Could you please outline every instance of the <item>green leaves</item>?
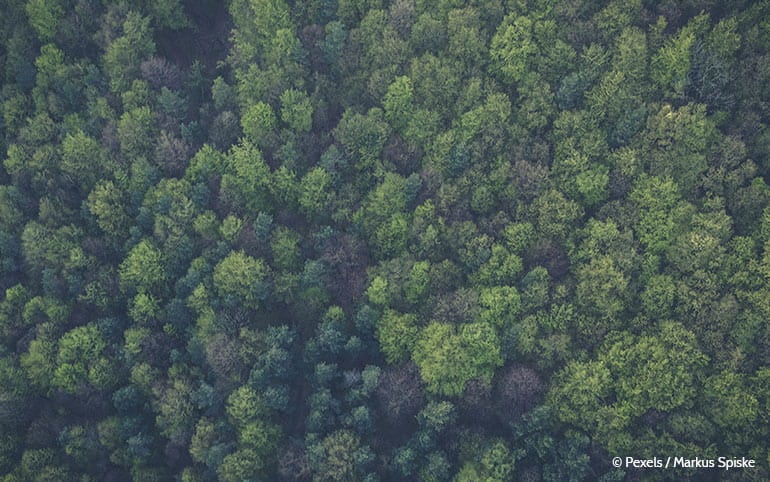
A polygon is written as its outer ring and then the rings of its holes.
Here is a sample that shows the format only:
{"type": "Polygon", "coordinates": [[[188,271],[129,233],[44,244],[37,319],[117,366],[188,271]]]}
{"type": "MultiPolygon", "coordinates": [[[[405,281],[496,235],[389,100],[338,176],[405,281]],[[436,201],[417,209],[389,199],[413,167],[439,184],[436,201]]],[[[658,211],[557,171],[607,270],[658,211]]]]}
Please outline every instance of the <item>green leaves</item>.
{"type": "Polygon", "coordinates": [[[509,15],[500,26],[492,39],[489,53],[493,69],[495,69],[506,83],[516,83],[524,77],[530,66],[530,59],[538,52],[532,36],[533,22],[529,17],[509,15]]]}
{"type": "Polygon", "coordinates": [[[150,158],[154,144],[156,127],[155,118],[149,107],[144,106],[135,108],[127,112],[122,115],[118,124],[118,137],[120,141],[121,153],[125,159],[130,160],[140,157],[150,158]]]}
{"type": "Polygon", "coordinates": [[[313,107],[310,98],[306,93],[293,89],[288,89],[282,93],[280,98],[281,104],[281,120],[296,132],[305,132],[310,131],[312,124],[313,107]]]}
{"type": "Polygon", "coordinates": [[[397,78],[389,87],[386,95],[383,101],[383,105],[385,109],[385,117],[393,128],[399,132],[403,132],[408,125],[414,110],[413,103],[414,91],[411,80],[406,76],[402,76],[397,78]]]}
{"type": "Polygon", "coordinates": [[[680,202],[680,196],[677,186],[670,178],[650,177],[642,177],[636,187],[630,194],[629,198],[639,206],[639,221],[636,227],[636,234],[638,238],[647,248],[651,253],[660,253],[668,248],[677,230],[687,218],[688,210],[686,204],[680,202]]]}
{"type": "Polygon", "coordinates": [[[626,331],[610,335],[595,361],[570,363],[555,376],[547,400],[561,421],[595,434],[610,451],[629,450],[636,419],[652,410],[666,412],[691,408],[696,399],[698,383],[697,376],[709,360],[699,349],[694,335],[680,324],[672,322],[661,322],[659,329],[652,333],[636,337],[626,331]]]}
{"type": "Polygon", "coordinates": [[[56,359],[56,368],[53,374],[52,385],[71,393],[75,392],[87,382],[99,388],[103,388],[115,384],[112,362],[103,357],[103,352],[107,346],[107,342],[103,338],[95,324],[90,324],[85,326],[77,327],[63,335],[59,342],[59,347],[56,359]]]}
{"type": "Polygon", "coordinates": [[[666,411],[682,406],[687,407],[692,405],[696,391],[694,374],[707,363],[708,358],[700,352],[693,334],[677,323],[662,321],[659,333],[643,336],[636,339],[626,333],[619,335],[617,340],[610,341],[600,357],[616,378],[614,385],[618,400],[617,405],[631,416],[638,416],[650,409],[666,411]]]}
{"type": "Polygon", "coordinates": [[[420,329],[415,315],[411,314],[402,314],[388,308],[384,312],[377,326],[377,335],[380,343],[380,347],[385,356],[389,364],[398,363],[406,360],[410,357],[413,350],[418,339],[420,329]]]}
{"type": "Polygon", "coordinates": [[[228,303],[239,303],[249,308],[256,309],[260,307],[262,302],[266,299],[268,287],[268,277],[269,269],[261,259],[255,259],[241,251],[233,251],[228,256],[218,263],[214,269],[213,278],[215,289],[228,303]]]}
{"type": "Polygon", "coordinates": [[[141,61],[153,54],[155,50],[155,46],[149,26],[149,18],[141,16],[134,12],[129,12],[123,25],[123,35],[114,40],[107,49],[103,57],[104,67],[110,81],[110,86],[113,92],[120,93],[128,89],[131,84],[131,80],[137,76],[141,61]]]}
{"type": "Polygon", "coordinates": [[[121,287],[130,292],[152,292],[160,288],[162,284],[166,279],[166,275],[164,267],[164,258],[161,252],[154,246],[150,240],[145,239],[132,248],[125,260],[121,263],[119,271],[121,287]]]}
{"type": "Polygon", "coordinates": [[[682,97],[689,81],[688,76],[691,67],[690,58],[692,46],[695,41],[695,34],[691,29],[681,30],[678,35],[667,40],[665,44],[651,60],[650,69],[650,76],[667,94],[676,97],[682,97]]]}
{"type": "Polygon", "coordinates": [[[502,365],[499,339],[494,329],[486,323],[474,323],[464,324],[457,327],[449,324],[432,322],[422,332],[413,354],[413,358],[417,365],[429,391],[434,393],[450,396],[460,395],[464,391],[466,382],[474,378],[480,378],[489,382],[493,376],[495,368],[502,365]]]}
{"type": "Polygon", "coordinates": [[[65,7],[62,0],[30,0],[26,2],[25,10],[28,16],[30,24],[36,31],[40,40],[45,41],[52,39],[56,33],[62,19],[65,13],[65,7]]]}
{"type": "Polygon", "coordinates": [[[251,105],[245,110],[241,119],[241,124],[244,134],[253,142],[258,145],[263,143],[267,137],[273,130],[276,124],[276,118],[271,106],[263,102],[258,102],[251,105]]]}
{"type": "Polygon", "coordinates": [[[270,211],[269,201],[271,193],[270,188],[273,178],[270,169],[264,161],[261,152],[252,142],[245,141],[231,149],[227,156],[227,170],[222,176],[220,188],[221,195],[237,212],[245,212],[270,211]]]}

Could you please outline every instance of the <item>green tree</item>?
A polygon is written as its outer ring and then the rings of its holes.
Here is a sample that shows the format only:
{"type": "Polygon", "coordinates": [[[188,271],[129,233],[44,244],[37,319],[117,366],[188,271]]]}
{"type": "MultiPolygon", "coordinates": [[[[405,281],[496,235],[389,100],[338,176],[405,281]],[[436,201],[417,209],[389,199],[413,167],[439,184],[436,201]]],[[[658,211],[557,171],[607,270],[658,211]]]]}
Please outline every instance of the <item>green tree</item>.
{"type": "Polygon", "coordinates": [[[513,479],[516,456],[510,449],[502,439],[493,439],[484,442],[483,446],[477,448],[474,459],[467,461],[460,470],[455,479],[458,482],[468,482],[482,480],[489,482],[501,482],[513,479]]]}
{"type": "Polygon", "coordinates": [[[577,268],[577,277],[578,283],[576,287],[575,294],[579,304],[585,311],[600,317],[615,319],[627,304],[627,296],[626,292],[629,282],[628,278],[617,267],[610,256],[604,256],[595,258],[577,268]]]}
{"type": "Polygon", "coordinates": [[[227,413],[232,423],[237,427],[244,427],[257,419],[265,417],[268,413],[267,408],[259,395],[255,390],[248,386],[242,386],[231,393],[227,402],[227,413]]]}
{"type": "Polygon", "coordinates": [[[354,159],[357,172],[362,176],[367,186],[373,179],[381,179],[383,174],[381,165],[378,160],[389,134],[389,125],[385,122],[383,111],[377,108],[372,108],[365,116],[347,109],[334,131],[335,139],[345,147],[347,155],[354,159]]]}
{"type": "Polygon", "coordinates": [[[164,265],[164,256],[148,239],[144,239],[133,247],[125,259],[121,264],[119,270],[121,286],[129,292],[153,292],[159,289],[168,277],[164,265]]]}
{"type": "Polygon", "coordinates": [[[729,371],[724,371],[709,378],[705,383],[704,395],[706,399],[703,406],[706,407],[709,418],[721,429],[723,435],[727,437],[727,444],[733,446],[740,446],[746,444],[754,435],[759,414],[759,402],[748,386],[747,381],[742,374],[729,371]]]}
{"type": "Polygon", "coordinates": [[[479,298],[479,304],[481,308],[478,317],[478,321],[486,323],[499,328],[504,328],[512,326],[517,320],[522,308],[521,298],[516,288],[512,286],[492,286],[494,287],[484,288],[480,291],[479,298]]]}
{"type": "Polygon", "coordinates": [[[700,352],[694,335],[679,324],[665,321],[655,335],[643,336],[636,339],[627,334],[621,334],[616,341],[611,341],[600,357],[606,364],[616,378],[615,387],[619,406],[637,416],[645,413],[647,409],[669,410],[682,406],[691,407],[696,393],[695,374],[707,363],[707,357],[700,352]]]}
{"type": "Polygon", "coordinates": [[[327,436],[320,442],[319,451],[319,459],[312,465],[316,465],[313,480],[317,482],[326,481],[343,481],[362,480],[363,472],[362,462],[366,461],[366,448],[361,446],[360,438],[350,430],[336,430],[327,436]]]}
{"type": "Polygon", "coordinates": [[[693,30],[689,25],[679,31],[677,35],[669,38],[656,54],[652,58],[650,64],[650,77],[665,94],[674,97],[682,97],[689,81],[689,74],[691,67],[691,50],[696,38],[693,30]]]}
{"type": "Polygon", "coordinates": [[[262,60],[271,40],[275,38],[278,31],[282,29],[289,29],[293,28],[289,8],[284,0],[239,0],[230,3],[229,10],[236,27],[233,32],[233,45],[232,60],[239,66],[245,65],[256,60],[262,60]]]}
{"type": "Polygon", "coordinates": [[[299,207],[309,219],[316,220],[328,213],[333,196],[332,187],[332,177],[326,169],[320,167],[316,167],[307,172],[301,179],[299,189],[299,207]]]}
{"type": "Polygon", "coordinates": [[[93,188],[97,181],[104,178],[110,169],[107,158],[107,154],[97,141],[80,131],[73,134],[69,134],[62,140],[61,169],[68,177],[71,183],[80,186],[86,193],[93,188]]]}
{"type": "Polygon", "coordinates": [[[388,308],[383,314],[377,325],[377,334],[380,344],[381,349],[385,356],[388,363],[399,363],[407,359],[411,354],[418,340],[419,334],[419,329],[416,316],[412,314],[402,314],[388,308]]]}
{"type": "Polygon", "coordinates": [[[149,159],[154,150],[155,133],[156,129],[155,118],[149,107],[145,106],[125,112],[121,117],[118,124],[118,137],[120,141],[121,153],[127,161],[139,157],[144,157],[149,159]]]}
{"type": "Polygon", "coordinates": [[[25,9],[28,16],[30,25],[34,28],[40,40],[45,41],[51,40],[57,33],[66,11],[66,6],[64,0],[30,0],[26,2],[25,9]]]}
{"type": "Polygon", "coordinates": [[[151,14],[153,19],[158,26],[175,30],[184,28],[190,26],[190,22],[184,12],[183,6],[179,0],[161,0],[157,1],[146,2],[147,8],[151,14]]]}
{"type": "Polygon", "coordinates": [[[427,261],[420,261],[415,263],[412,267],[409,277],[404,284],[404,294],[407,300],[411,303],[418,303],[427,293],[430,281],[430,263],[427,261]]]}
{"type": "Polygon", "coordinates": [[[680,201],[681,197],[677,186],[670,178],[650,177],[641,177],[629,197],[639,208],[639,220],[635,230],[638,238],[651,253],[661,253],[668,248],[678,230],[686,223],[690,213],[689,207],[684,203],[680,201]]]}
{"type": "Polygon", "coordinates": [[[311,130],[312,124],[313,107],[310,99],[308,95],[301,91],[293,89],[288,89],[282,93],[280,98],[281,106],[281,120],[293,130],[297,132],[307,132],[311,130]]]}
{"type": "Polygon", "coordinates": [[[261,259],[255,259],[241,251],[233,251],[215,266],[213,276],[214,285],[219,295],[230,301],[242,303],[244,306],[255,309],[261,306],[267,295],[269,269],[261,259]]]}
{"type": "Polygon", "coordinates": [[[273,263],[276,268],[286,271],[298,271],[301,263],[300,238],[299,234],[288,228],[280,226],[273,230],[270,244],[273,257],[273,263]]]}
{"type": "Polygon", "coordinates": [[[540,233],[546,236],[562,239],[566,236],[575,222],[583,216],[584,212],[580,205],[565,198],[561,192],[555,189],[551,189],[544,193],[535,200],[532,207],[536,211],[537,226],[540,233]]]}
{"type": "Polygon", "coordinates": [[[276,126],[276,119],[275,114],[271,106],[263,102],[257,102],[246,109],[241,118],[241,126],[244,133],[250,141],[257,145],[263,145],[276,126]]]}
{"type": "Polygon", "coordinates": [[[660,177],[670,177],[676,182],[683,194],[688,195],[693,192],[700,181],[700,177],[708,167],[707,158],[709,147],[717,135],[713,121],[706,116],[705,105],[691,104],[676,109],[665,103],[656,114],[648,117],[645,135],[646,151],[649,162],[649,172],[660,177]]]}
{"type": "Polygon", "coordinates": [[[448,396],[456,396],[464,391],[466,382],[475,378],[481,378],[489,382],[493,376],[495,368],[502,365],[499,339],[494,329],[487,323],[469,323],[456,327],[449,324],[433,322],[423,329],[412,355],[414,360],[420,369],[421,375],[429,391],[448,396]]]}
{"type": "Polygon", "coordinates": [[[512,14],[506,17],[504,21],[498,28],[491,42],[489,53],[492,67],[506,83],[515,83],[522,80],[531,67],[531,59],[538,54],[537,45],[533,39],[533,21],[525,16],[517,16],[512,14]]]}
{"type": "Polygon", "coordinates": [[[220,196],[234,209],[239,212],[257,212],[261,211],[270,212],[270,188],[272,184],[272,178],[269,167],[265,162],[259,149],[250,142],[246,141],[233,147],[226,157],[227,170],[222,176],[220,188],[220,196]]]}
{"type": "Polygon", "coordinates": [[[239,482],[244,480],[248,480],[257,475],[263,474],[266,468],[263,464],[264,462],[253,449],[247,448],[241,448],[225,456],[222,462],[217,469],[217,474],[220,480],[224,482],[239,482]]]}
{"type": "Polygon", "coordinates": [[[126,211],[126,201],[124,197],[124,193],[111,181],[102,180],[97,183],[93,190],[88,196],[88,209],[96,218],[96,222],[102,230],[110,236],[117,238],[123,237],[128,230],[132,220],[126,211]]]}
{"type": "Polygon", "coordinates": [[[413,104],[414,90],[410,79],[406,76],[400,76],[389,86],[386,94],[383,100],[383,106],[385,110],[385,117],[396,132],[404,132],[412,117],[414,108],[413,104]]]}
{"type": "Polygon", "coordinates": [[[88,324],[69,331],[59,340],[59,347],[56,359],[56,367],[51,384],[73,394],[86,383],[98,388],[106,388],[115,383],[115,369],[110,361],[102,355],[108,344],[101,335],[96,324],[88,324]]]}
{"type": "Polygon", "coordinates": [[[56,365],[57,353],[58,351],[53,323],[43,323],[36,327],[36,337],[31,341],[27,352],[21,355],[19,360],[21,366],[24,370],[28,379],[33,386],[44,391],[48,389],[53,378],[56,365]]]}
{"type": "Polygon", "coordinates": [[[129,88],[133,79],[138,77],[141,62],[154,53],[155,47],[150,28],[150,19],[133,12],[128,12],[122,27],[122,35],[111,42],[107,48],[103,57],[104,69],[110,81],[110,86],[114,93],[121,93],[129,88]]]}
{"type": "Polygon", "coordinates": [[[494,244],[491,248],[491,254],[488,260],[480,266],[477,272],[472,275],[472,279],[479,284],[484,286],[501,285],[510,285],[515,283],[518,279],[523,269],[523,263],[520,257],[515,254],[509,252],[507,248],[499,244],[494,244]]]}
{"type": "Polygon", "coordinates": [[[601,419],[602,411],[611,392],[612,382],[612,374],[604,363],[593,361],[589,362],[571,362],[556,374],[552,380],[552,388],[548,395],[547,401],[561,421],[591,430],[596,428],[601,419]]]}

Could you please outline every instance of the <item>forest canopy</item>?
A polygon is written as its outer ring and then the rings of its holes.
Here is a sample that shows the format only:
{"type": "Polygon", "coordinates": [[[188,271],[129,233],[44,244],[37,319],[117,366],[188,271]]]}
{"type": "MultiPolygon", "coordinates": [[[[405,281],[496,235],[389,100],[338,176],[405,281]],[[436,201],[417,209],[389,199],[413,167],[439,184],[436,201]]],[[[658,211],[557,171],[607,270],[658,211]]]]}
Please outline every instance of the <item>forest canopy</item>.
{"type": "Polygon", "coordinates": [[[0,481],[472,481],[769,480],[770,467],[770,2],[687,0],[228,0],[0,0],[0,481]],[[665,458],[748,458],[756,463],[729,471],[700,467],[659,469],[612,465],[613,457],[665,458]]]}

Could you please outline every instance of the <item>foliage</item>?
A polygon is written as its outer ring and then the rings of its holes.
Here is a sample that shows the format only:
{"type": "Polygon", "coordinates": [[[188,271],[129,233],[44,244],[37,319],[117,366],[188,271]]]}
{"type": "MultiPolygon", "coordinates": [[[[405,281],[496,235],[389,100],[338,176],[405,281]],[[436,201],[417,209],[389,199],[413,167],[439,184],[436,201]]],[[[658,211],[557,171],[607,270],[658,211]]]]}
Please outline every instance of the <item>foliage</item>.
{"type": "Polygon", "coordinates": [[[487,323],[468,323],[456,328],[451,325],[434,322],[425,327],[418,340],[412,356],[419,367],[423,378],[429,391],[446,395],[459,395],[464,391],[466,382],[475,378],[481,378],[490,381],[496,367],[502,365],[499,340],[493,328],[487,323]]]}
{"type": "Polygon", "coordinates": [[[12,0],[3,3],[0,36],[0,480],[426,480],[712,480],[717,472],[707,469],[655,471],[611,467],[611,458],[747,456],[758,466],[725,472],[730,480],[769,480],[767,441],[770,435],[770,187],[770,36],[768,2],[646,1],[271,0],[183,1],[12,0]]]}

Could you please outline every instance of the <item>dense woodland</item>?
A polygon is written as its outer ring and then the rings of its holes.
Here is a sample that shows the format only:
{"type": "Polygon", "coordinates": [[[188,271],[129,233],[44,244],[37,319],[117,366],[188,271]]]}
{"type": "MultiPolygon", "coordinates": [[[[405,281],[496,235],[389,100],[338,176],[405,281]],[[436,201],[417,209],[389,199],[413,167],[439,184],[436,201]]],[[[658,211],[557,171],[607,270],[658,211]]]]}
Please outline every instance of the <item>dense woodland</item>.
{"type": "Polygon", "coordinates": [[[0,481],[392,481],[769,480],[770,448],[770,3],[735,0],[229,0],[1,0],[0,13],[0,481]],[[617,456],[753,457],[758,467],[744,470],[617,470],[609,461],[617,456]]]}

